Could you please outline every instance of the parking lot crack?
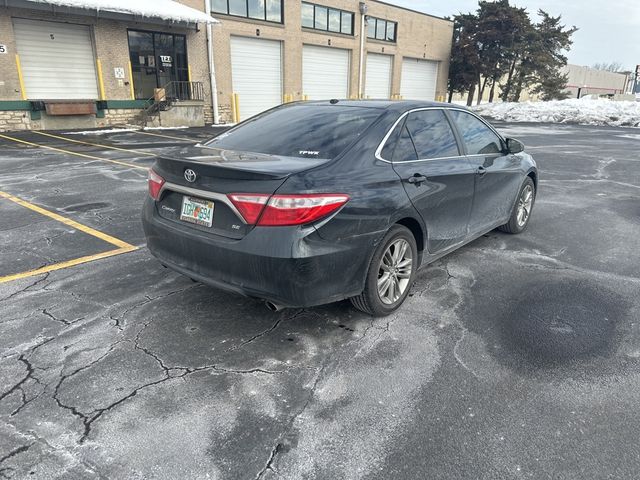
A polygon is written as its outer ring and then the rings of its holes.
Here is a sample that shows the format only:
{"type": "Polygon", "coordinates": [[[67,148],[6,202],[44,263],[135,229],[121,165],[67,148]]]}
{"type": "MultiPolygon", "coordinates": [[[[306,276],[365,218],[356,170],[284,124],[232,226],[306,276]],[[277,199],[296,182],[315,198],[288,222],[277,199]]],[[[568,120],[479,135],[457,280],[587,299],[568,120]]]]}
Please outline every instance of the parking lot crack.
{"type": "Polygon", "coordinates": [[[78,442],[82,444],[87,439],[91,432],[92,424],[97,420],[105,413],[115,408],[121,404],[134,397],[142,390],[146,389],[146,388],[160,384],[168,380],[175,378],[167,375],[163,378],[152,382],[147,383],[135,389],[129,394],[104,408],[96,410],[89,416],[84,416],[84,432],[78,442]]]}
{"type": "Polygon", "coordinates": [[[34,369],[32,365],[29,360],[25,358],[22,353],[17,359],[24,364],[26,368],[26,375],[17,383],[8,390],[0,395],[0,402],[6,398],[10,395],[22,388],[22,387],[28,380],[33,379],[38,382],[40,381],[35,377],[33,377],[34,369]]]}
{"type": "Polygon", "coordinates": [[[316,369],[317,373],[314,379],[307,398],[301,407],[291,418],[288,424],[279,438],[276,444],[272,449],[265,465],[256,475],[255,480],[260,480],[265,475],[267,471],[277,472],[273,465],[279,453],[284,449],[286,439],[293,428],[296,421],[306,410],[312,402],[321,379],[327,364],[323,364],[320,368],[316,369]]]}
{"type": "Polygon", "coordinates": [[[33,443],[28,445],[24,445],[13,450],[9,452],[9,453],[2,457],[0,457],[0,465],[7,460],[15,456],[28,450],[33,444],[33,443]]]}
{"type": "Polygon", "coordinates": [[[0,298],[0,302],[8,301],[9,300],[24,293],[30,291],[34,287],[38,285],[48,279],[50,272],[46,272],[43,276],[32,283],[17,291],[1,299],[0,298]]]}
{"type": "MultiPolygon", "coordinates": [[[[273,324],[271,327],[253,336],[247,340],[235,346],[228,349],[228,352],[235,351],[267,335],[277,329],[282,322],[288,318],[282,314],[273,324]]],[[[294,314],[289,320],[293,320],[304,312],[304,308],[294,314]]]]}
{"type": "Polygon", "coordinates": [[[51,313],[45,308],[41,311],[45,316],[46,316],[56,322],[61,323],[67,326],[69,326],[73,323],[64,319],[58,318],[51,313]]]}
{"type": "Polygon", "coordinates": [[[275,459],[279,452],[283,448],[283,444],[278,443],[273,449],[267,462],[264,468],[259,472],[255,478],[256,480],[260,480],[266,473],[267,471],[271,471],[275,472],[275,471],[272,465],[275,459]]]}

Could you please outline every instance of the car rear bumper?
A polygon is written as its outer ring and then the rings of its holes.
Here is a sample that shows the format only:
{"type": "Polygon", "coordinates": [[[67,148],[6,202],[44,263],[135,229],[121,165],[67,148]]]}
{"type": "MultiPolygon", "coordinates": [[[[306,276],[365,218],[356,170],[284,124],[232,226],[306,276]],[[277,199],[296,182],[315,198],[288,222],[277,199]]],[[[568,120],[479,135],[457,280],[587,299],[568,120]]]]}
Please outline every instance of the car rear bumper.
{"type": "Polygon", "coordinates": [[[266,300],[284,307],[308,307],[337,301],[357,295],[362,292],[372,249],[379,234],[361,235],[345,241],[331,242],[322,239],[312,227],[255,227],[242,239],[234,240],[204,232],[159,216],[154,202],[148,197],[143,208],[142,220],[149,250],[164,265],[193,279],[220,289],[266,300]]]}

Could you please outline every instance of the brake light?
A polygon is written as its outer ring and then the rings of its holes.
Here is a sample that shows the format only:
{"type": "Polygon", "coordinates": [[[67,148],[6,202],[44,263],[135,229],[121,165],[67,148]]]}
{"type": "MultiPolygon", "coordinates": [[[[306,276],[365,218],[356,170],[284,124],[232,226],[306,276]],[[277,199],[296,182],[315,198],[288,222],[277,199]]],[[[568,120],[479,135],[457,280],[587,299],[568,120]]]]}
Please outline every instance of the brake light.
{"type": "Polygon", "coordinates": [[[163,186],[166,180],[159,175],[153,170],[149,168],[148,175],[148,186],[149,194],[155,201],[159,200],[160,193],[163,186]]]}
{"type": "Polygon", "coordinates": [[[247,224],[255,225],[269,198],[269,195],[251,194],[231,194],[227,195],[245,220],[247,224]]]}
{"type": "Polygon", "coordinates": [[[343,194],[310,194],[288,195],[275,195],[270,198],[266,195],[252,194],[233,194],[229,197],[248,224],[263,226],[290,226],[306,224],[320,219],[334,212],[348,202],[350,196],[343,194]]]}

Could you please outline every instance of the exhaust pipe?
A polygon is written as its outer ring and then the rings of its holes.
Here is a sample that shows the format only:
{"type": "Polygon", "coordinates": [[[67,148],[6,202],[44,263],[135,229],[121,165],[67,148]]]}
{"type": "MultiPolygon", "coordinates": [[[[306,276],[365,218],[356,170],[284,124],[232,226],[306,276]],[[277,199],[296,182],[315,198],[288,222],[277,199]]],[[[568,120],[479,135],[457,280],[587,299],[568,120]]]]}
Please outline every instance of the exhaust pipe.
{"type": "Polygon", "coordinates": [[[279,312],[283,310],[285,308],[281,306],[273,303],[269,301],[266,301],[265,304],[268,309],[273,312],[279,312]]]}

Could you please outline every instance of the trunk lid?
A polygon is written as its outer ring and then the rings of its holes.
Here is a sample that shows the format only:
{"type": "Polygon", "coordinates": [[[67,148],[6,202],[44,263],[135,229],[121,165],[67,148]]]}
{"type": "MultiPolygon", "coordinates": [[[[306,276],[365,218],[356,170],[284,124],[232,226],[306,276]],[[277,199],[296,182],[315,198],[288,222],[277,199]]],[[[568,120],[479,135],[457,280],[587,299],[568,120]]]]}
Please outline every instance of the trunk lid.
{"type": "Polygon", "coordinates": [[[160,200],[156,204],[158,214],[162,217],[185,227],[234,239],[241,239],[254,227],[246,224],[226,195],[230,193],[244,193],[273,194],[289,176],[320,165],[329,160],[323,159],[287,157],[215,148],[197,145],[172,149],[158,158],[153,169],[166,180],[160,200]],[[180,219],[185,196],[214,202],[212,227],[190,223],[180,219]],[[185,178],[185,170],[192,170],[196,175],[194,181],[190,182],[185,178]]]}

